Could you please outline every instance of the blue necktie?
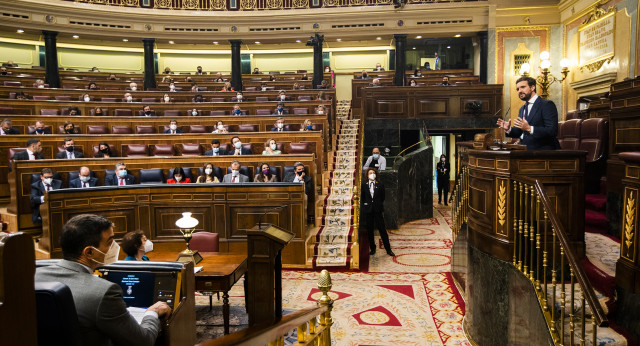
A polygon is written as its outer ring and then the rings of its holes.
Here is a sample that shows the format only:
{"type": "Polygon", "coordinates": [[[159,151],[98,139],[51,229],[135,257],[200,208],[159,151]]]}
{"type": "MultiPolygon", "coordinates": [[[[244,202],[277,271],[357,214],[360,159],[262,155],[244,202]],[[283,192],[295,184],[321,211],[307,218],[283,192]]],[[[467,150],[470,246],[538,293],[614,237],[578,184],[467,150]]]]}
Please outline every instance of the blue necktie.
{"type": "Polygon", "coordinates": [[[523,119],[526,120],[527,120],[529,109],[528,104],[530,103],[526,102],[525,102],[523,114],[523,119]]]}

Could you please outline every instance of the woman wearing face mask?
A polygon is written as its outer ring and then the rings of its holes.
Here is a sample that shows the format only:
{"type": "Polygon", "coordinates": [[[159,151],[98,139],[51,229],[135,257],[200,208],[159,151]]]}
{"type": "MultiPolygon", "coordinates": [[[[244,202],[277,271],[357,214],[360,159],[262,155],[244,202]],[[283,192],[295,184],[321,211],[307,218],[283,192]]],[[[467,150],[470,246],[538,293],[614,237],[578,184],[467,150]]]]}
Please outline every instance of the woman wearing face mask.
{"type": "Polygon", "coordinates": [[[228,133],[228,132],[224,125],[222,121],[218,121],[216,125],[216,127],[212,133],[228,133]]]}
{"type": "Polygon", "coordinates": [[[262,155],[280,155],[281,151],[280,150],[276,150],[277,146],[276,140],[274,139],[269,139],[265,144],[265,149],[262,153],[262,155]]]}
{"type": "Polygon", "coordinates": [[[239,105],[237,104],[235,104],[231,115],[234,116],[242,116],[242,111],[239,105]]]}
{"type": "Polygon", "coordinates": [[[411,79],[410,82],[410,86],[415,87],[417,86],[417,82],[413,79],[411,79]]]}
{"type": "Polygon", "coordinates": [[[213,174],[213,168],[214,166],[210,163],[205,163],[203,167],[201,175],[197,178],[197,183],[218,183],[220,182],[218,178],[213,174]]]}
{"type": "Polygon", "coordinates": [[[262,163],[260,166],[260,172],[257,173],[254,178],[254,182],[278,182],[277,178],[275,174],[271,174],[270,167],[267,163],[262,163]]]}
{"type": "Polygon", "coordinates": [[[374,229],[378,228],[385,250],[389,256],[395,256],[391,249],[388,235],[385,227],[384,214],[385,186],[377,180],[377,170],[373,168],[368,168],[366,174],[368,180],[363,182],[361,188],[361,212],[367,231],[370,250],[370,256],[376,253],[376,244],[374,238],[374,229]]]}
{"type": "Polygon", "coordinates": [[[171,99],[169,95],[165,93],[161,102],[164,103],[171,103],[171,99]]]}
{"type": "Polygon", "coordinates": [[[149,258],[145,254],[149,252],[153,251],[153,243],[149,240],[147,238],[141,230],[137,230],[135,231],[129,232],[124,235],[121,242],[121,247],[127,256],[124,260],[127,261],[149,261],[149,258]]]}
{"type": "Polygon", "coordinates": [[[221,90],[221,91],[226,92],[228,92],[235,91],[233,87],[232,87],[230,82],[226,82],[221,90]]]}
{"type": "Polygon", "coordinates": [[[326,109],[324,105],[318,105],[315,110],[315,113],[321,115],[322,115],[326,114],[326,109]]]}
{"type": "Polygon", "coordinates": [[[167,184],[176,184],[191,183],[190,178],[186,178],[184,170],[180,167],[177,167],[173,169],[173,174],[172,178],[167,180],[167,184]]]}
{"type": "Polygon", "coordinates": [[[63,126],[64,126],[64,130],[65,134],[77,134],[78,132],[75,126],[72,122],[67,121],[63,126]]]}
{"type": "Polygon", "coordinates": [[[313,125],[310,119],[306,119],[301,125],[300,131],[310,131],[313,129],[313,125]]]}
{"type": "Polygon", "coordinates": [[[113,157],[113,155],[107,142],[101,142],[98,147],[98,151],[95,155],[94,157],[97,158],[109,158],[113,157]]]}
{"type": "Polygon", "coordinates": [[[82,98],[83,101],[86,102],[90,102],[91,100],[91,98],[89,94],[84,94],[82,98]]]}
{"type": "Polygon", "coordinates": [[[444,192],[444,205],[447,206],[448,204],[448,196],[450,181],[449,182],[450,176],[449,169],[450,171],[449,163],[446,158],[446,154],[441,154],[440,160],[436,166],[437,176],[436,175],[437,181],[438,193],[439,199],[438,204],[442,204],[442,195],[444,192]]]}
{"type": "Polygon", "coordinates": [[[104,110],[100,107],[96,107],[93,111],[93,115],[96,116],[102,116],[106,115],[106,111],[104,110]]]}

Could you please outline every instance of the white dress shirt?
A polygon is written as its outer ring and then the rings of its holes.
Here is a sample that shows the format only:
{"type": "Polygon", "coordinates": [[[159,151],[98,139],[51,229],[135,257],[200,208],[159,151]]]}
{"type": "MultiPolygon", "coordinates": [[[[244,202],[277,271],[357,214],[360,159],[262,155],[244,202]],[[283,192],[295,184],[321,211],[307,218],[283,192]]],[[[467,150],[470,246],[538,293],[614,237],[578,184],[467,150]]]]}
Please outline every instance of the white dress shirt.
{"type": "Polygon", "coordinates": [[[29,160],[36,160],[36,158],[33,152],[32,153],[29,149],[25,150],[27,151],[29,158],[29,160]]]}

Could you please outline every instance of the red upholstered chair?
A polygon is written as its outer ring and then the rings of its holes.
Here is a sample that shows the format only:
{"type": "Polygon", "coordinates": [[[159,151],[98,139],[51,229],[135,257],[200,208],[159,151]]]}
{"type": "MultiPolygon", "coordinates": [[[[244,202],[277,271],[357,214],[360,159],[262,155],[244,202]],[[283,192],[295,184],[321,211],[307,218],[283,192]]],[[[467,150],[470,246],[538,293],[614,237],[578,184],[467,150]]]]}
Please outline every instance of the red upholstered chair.
{"type": "MultiPolygon", "coordinates": [[[[247,149],[253,153],[252,143],[243,143],[242,146],[242,148],[247,149]]],[[[261,146],[262,148],[262,143],[261,146]]]]}
{"type": "MultiPolygon", "coordinates": [[[[101,108],[102,112],[103,112],[103,116],[108,116],[109,114],[109,113],[108,109],[104,108],[101,108]]],[[[90,112],[90,114],[91,116],[95,116],[95,109],[91,109],[90,112]]]]}
{"type": "Polygon", "coordinates": [[[577,110],[571,110],[573,111],[568,111],[566,115],[565,116],[565,120],[578,119],[578,116],[579,114],[577,110]]]}
{"type": "Polygon", "coordinates": [[[157,132],[156,128],[152,125],[136,125],[136,133],[139,134],[152,134],[157,133],[157,132]]]}
{"type": "Polygon", "coordinates": [[[237,132],[257,132],[258,130],[258,125],[248,124],[239,124],[237,130],[237,132]]]}
{"type": "Polygon", "coordinates": [[[171,144],[154,144],[156,145],[151,145],[151,155],[154,156],[175,156],[175,149],[173,145],[171,144]]]}
{"type": "Polygon", "coordinates": [[[202,155],[202,153],[200,145],[196,143],[183,143],[179,145],[179,148],[181,148],[180,153],[181,156],[198,156],[202,155]]]}
{"type": "Polygon", "coordinates": [[[143,144],[129,144],[127,145],[123,145],[124,158],[125,157],[145,157],[149,156],[149,151],[147,145],[143,144]]]}
{"type": "Polygon", "coordinates": [[[87,134],[107,134],[109,133],[107,127],[104,125],[88,125],[87,128],[87,134]]]}
{"type": "Polygon", "coordinates": [[[112,126],[112,128],[111,133],[114,134],[133,134],[133,133],[132,129],[128,126],[120,125],[114,125],[116,126],[112,126]]]}
{"type": "Polygon", "coordinates": [[[8,155],[8,159],[9,165],[11,161],[16,153],[24,151],[28,148],[25,147],[23,148],[9,148],[8,155]]]}
{"type": "Polygon", "coordinates": [[[257,96],[256,98],[256,102],[267,102],[269,101],[268,97],[264,96],[257,96]]]}
{"type": "Polygon", "coordinates": [[[181,112],[178,110],[165,110],[163,114],[168,117],[174,117],[181,116],[181,112]]]}
{"type": "Polygon", "coordinates": [[[114,114],[116,116],[131,116],[133,115],[131,109],[115,109],[114,114]]]}
{"type": "MultiPolygon", "coordinates": [[[[83,153],[83,150],[81,146],[75,145],[74,148],[75,151],[79,151],[79,152],[83,153]]],[[[64,152],[66,151],[65,147],[61,146],[58,146],[57,149],[58,150],[57,153],[64,152]]]]}
{"type": "Polygon", "coordinates": [[[606,172],[607,151],[608,137],[608,120],[601,118],[591,118],[583,121],[582,126],[579,150],[583,150],[587,151],[585,167],[585,193],[592,194],[599,193],[600,181],[602,177],[606,172]]]}
{"type": "MultiPolygon", "coordinates": [[[[192,238],[189,244],[191,249],[196,250],[202,252],[219,252],[219,237],[218,233],[213,233],[205,231],[200,231],[192,234],[192,238]]],[[[207,291],[202,291],[202,294],[209,295],[210,301],[210,310],[212,307],[212,298],[213,292],[207,291]]],[[[218,300],[219,300],[219,292],[216,292],[218,300]]]]}
{"type": "Polygon", "coordinates": [[[103,102],[116,102],[116,98],[112,97],[102,97],[101,100],[103,102]]]}
{"type": "Polygon", "coordinates": [[[293,142],[289,144],[289,149],[286,154],[298,154],[311,153],[309,143],[303,142],[293,142]]]}
{"type": "Polygon", "coordinates": [[[256,111],[256,115],[271,115],[271,111],[268,109],[257,109],[256,111]]]}
{"type": "Polygon", "coordinates": [[[226,152],[228,152],[230,148],[234,147],[230,144],[226,143],[221,143],[220,146],[220,150],[226,152]]]}
{"type": "Polygon", "coordinates": [[[209,131],[207,129],[206,125],[194,124],[196,125],[189,125],[189,133],[208,133],[209,131]]]}
{"type": "Polygon", "coordinates": [[[55,100],[58,101],[71,101],[71,97],[69,96],[55,96],[55,100]]]}
{"type": "Polygon", "coordinates": [[[64,84],[62,88],[65,89],[82,89],[80,88],[76,85],[74,85],[64,84]]]}
{"type": "MultiPolygon", "coordinates": [[[[109,143],[109,147],[112,154],[112,157],[117,157],[119,156],[114,145],[110,144],[109,143]]],[[[98,152],[98,146],[93,146],[93,156],[95,156],[98,152]]]]}
{"type": "MultiPolygon", "coordinates": [[[[580,146],[581,130],[583,119],[573,119],[564,122],[561,126],[562,128],[558,131],[562,134],[561,148],[567,150],[578,150],[580,146]]],[[[560,142],[560,136],[559,139],[560,142]]]]}
{"type": "Polygon", "coordinates": [[[295,115],[302,114],[308,114],[308,109],[306,108],[293,108],[293,114],[297,114],[295,115]]]}
{"type": "Polygon", "coordinates": [[[298,96],[298,101],[309,101],[311,100],[311,96],[298,96]]]}
{"type": "Polygon", "coordinates": [[[4,81],[3,85],[6,86],[17,87],[21,87],[22,85],[22,83],[18,81],[4,81]]]}
{"type": "Polygon", "coordinates": [[[224,98],[211,98],[210,101],[213,102],[224,102],[224,98]]]}
{"type": "Polygon", "coordinates": [[[257,81],[262,81],[262,78],[253,77],[249,79],[251,80],[250,81],[256,82],[257,81]]]}
{"type": "MultiPolygon", "coordinates": [[[[31,133],[36,130],[34,125],[29,125],[27,128],[27,134],[31,133]]],[[[45,132],[53,133],[51,131],[51,126],[47,125],[45,125],[45,132]]]]}
{"type": "Polygon", "coordinates": [[[59,115],[60,111],[57,109],[41,109],[40,111],[40,115],[59,115]]]}
{"type": "Polygon", "coordinates": [[[198,91],[202,92],[203,91],[208,91],[208,87],[199,86],[198,89],[198,91]]]}
{"type": "Polygon", "coordinates": [[[223,116],[225,115],[225,111],[223,110],[213,110],[211,111],[210,112],[210,116],[223,116]]]}
{"type": "Polygon", "coordinates": [[[0,107],[0,114],[14,114],[14,110],[13,107],[0,107]]]}
{"type": "Polygon", "coordinates": [[[256,91],[256,87],[247,87],[246,86],[245,91],[256,91]]]}
{"type": "Polygon", "coordinates": [[[146,98],[142,98],[141,101],[143,103],[153,103],[157,102],[157,99],[155,98],[144,97],[146,98]]]}

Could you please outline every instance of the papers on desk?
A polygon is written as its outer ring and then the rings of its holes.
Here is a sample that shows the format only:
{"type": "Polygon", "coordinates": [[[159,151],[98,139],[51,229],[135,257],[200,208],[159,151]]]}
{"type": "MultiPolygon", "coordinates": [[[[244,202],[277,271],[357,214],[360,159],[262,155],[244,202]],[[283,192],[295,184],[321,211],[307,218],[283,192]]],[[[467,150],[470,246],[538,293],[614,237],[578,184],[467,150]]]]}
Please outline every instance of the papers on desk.
{"type": "Polygon", "coordinates": [[[129,312],[135,319],[138,323],[139,324],[141,323],[147,309],[143,308],[135,307],[128,307],[127,309],[129,312]]]}
{"type": "Polygon", "coordinates": [[[199,272],[203,270],[203,266],[195,266],[194,269],[194,274],[199,272]]]}

